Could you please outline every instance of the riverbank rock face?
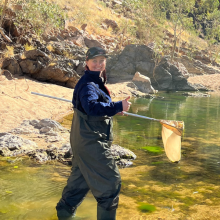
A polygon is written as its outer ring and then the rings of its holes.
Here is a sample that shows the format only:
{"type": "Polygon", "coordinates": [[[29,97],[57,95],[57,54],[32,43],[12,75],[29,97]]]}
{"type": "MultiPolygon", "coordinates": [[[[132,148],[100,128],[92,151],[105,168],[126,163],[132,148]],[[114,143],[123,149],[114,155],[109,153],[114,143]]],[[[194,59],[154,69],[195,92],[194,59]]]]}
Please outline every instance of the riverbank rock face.
{"type": "MultiPolygon", "coordinates": [[[[47,50],[46,45],[44,48],[25,51],[20,53],[13,58],[7,58],[3,60],[1,68],[9,71],[13,75],[17,74],[20,75],[25,74],[31,76],[31,77],[40,81],[44,81],[53,83],[57,84],[71,88],[74,88],[80,77],[77,72],[78,66],[83,62],[81,61],[85,54],[83,50],[78,48],[70,43],[69,43],[59,44],[58,42],[49,44],[52,51],[53,49],[53,53],[47,50]],[[68,54],[68,56],[72,56],[73,53],[76,60],[67,58],[68,57],[63,56],[64,54],[68,54]],[[48,52],[46,53],[42,51],[48,52]]],[[[79,69],[81,75],[81,66],[79,69]]]]}
{"type": "Polygon", "coordinates": [[[149,77],[142,75],[138,72],[136,72],[132,80],[133,82],[138,88],[141,92],[146,93],[154,94],[156,92],[152,86],[151,87],[151,82],[149,77]]]}
{"type": "Polygon", "coordinates": [[[153,87],[158,90],[184,90],[195,91],[195,88],[187,82],[187,77],[188,73],[186,69],[183,65],[181,65],[177,62],[169,63],[169,57],[164,57],[159,64],[160,65],[155,66],[155,63],[153,59],[153,49],[147,46],[143,45],[127,45],[124,49],[120,55],[111,58],[107,64],[107,71],[109,79],[112,80],[116,79],[127,80],[132,79],[134,74],[138,72],[143,75],[149,77],[151,81],[153,87]]]}
{"type": "Polygon", "coordinates": [[[208,65],[207,64],[200,61],[201,60],[192,59],[191,57],[191,59],[185,55],[184,55],[179,58],[174,59],[176,60],[184,65],[187,69],[190,75],[195,75],[212,74],[220,74],[220,69],[219,67],[215,67],[208,65]]]}
{"type": "MultiPolygon", "coordinates": [[[[151,83],[155,90],[187,90],[192,91],[196,89],[188,83],[187,78],[192,75],[211,74],[220,74],[220,65],[209,57],[208,51],[193,50],[191,45],[186,42],[182,42],[181,46],[176,48],[174,60],[171,64],[169,57],[165,57],[160,63],[155,65],[154,56],[154,48],[155,44],[151,42],[147,45],[132,45],[131,40],[116,21],[111,19],[103,19],[99,25],[105,29],[111,28],[116,35],[114,37],[101,34],[91,34],[87,29],[88,24],[84,24],[79,28],[72,26],[72,18],[63,20],[65,24],[63,28],[49,33],[46,31],[39,38],[36,33],[30,21],[24,19],[18,22],[16,13],[22,9],[22,5],[11,5],[6,9],[6,15],[3,19],[0,43],[0,53],[2,57],[0,65],[3,71],[8,70],[12,75],[21,75],[26,74],[35,79],[52,83],[72,88],[74,88],[80,77],[84,74],[85,60],[85,54],[89,47],[98,46],[106,50],[110,58],[107,63],[107,73],[110,81],[131,80],[136,72],[150,78],[151,83]],[[6,53],[13,50],[13,55],[6,53]]],[[[129,6],[118,0],[102,0],[106,7],[110,7],[113,13],[117,13],[119,17],[124,16],[133,20],[133,9],[129,6]]],[[[164,39],[173,44],[174,35],[165,30],[164,39]]],[[[172,48],[167,44],[165,46],[171,53],[172,48]]],[[[141,31],[136,31],[137,38],[141,31]]],[[[142,85],[140,90],[145,90],[142,85]]],[[[65,10],[69,10],[65,5],[65,10]]],[[[98,7],[99,11],[103,9],[98,7]]]]}

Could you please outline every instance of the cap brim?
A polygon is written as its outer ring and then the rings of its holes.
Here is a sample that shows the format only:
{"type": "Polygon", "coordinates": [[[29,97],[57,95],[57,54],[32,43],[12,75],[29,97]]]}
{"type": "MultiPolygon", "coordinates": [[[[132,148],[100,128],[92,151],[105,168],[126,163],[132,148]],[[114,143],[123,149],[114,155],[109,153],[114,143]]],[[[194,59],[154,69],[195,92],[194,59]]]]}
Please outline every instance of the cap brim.
{"type": "Polygon", "coordinates": [[[99,55],[96,55],[91,58],[90,59],[101,56],[105,56],[103,57],[108,58],[108,55],[104,54],[106,55],[102,54],[97,54],[99,55]]]}

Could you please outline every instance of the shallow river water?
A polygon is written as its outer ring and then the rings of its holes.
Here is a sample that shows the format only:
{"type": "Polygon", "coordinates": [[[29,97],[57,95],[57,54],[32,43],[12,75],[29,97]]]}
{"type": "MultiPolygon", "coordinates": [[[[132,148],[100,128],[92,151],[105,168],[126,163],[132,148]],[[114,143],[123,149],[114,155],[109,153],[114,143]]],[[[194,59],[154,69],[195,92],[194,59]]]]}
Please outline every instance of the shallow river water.
{"type": "MultiPolygon", "coordinates": [[[[180,91],[175,93],[159,93],[165,99],[133,99],[130,112],[155,118],[162,119],[183,120],[185,124],[185,129],[182,140],[182,158],[180,163],[176,164],[169,161],[165,154],[161,137],[161,124],[153,121],[127,116],[114,116],[114,131],[115,143],[130,149],[137,155],[137,159],[133,162],[133,166],[120,170],[122,178],[122,187],[119,208],[117,214],[117,219],[131,219],[135,220],[160,219],[172,220],[181,219],[220,219],[220,106],[220,95],[214,93],[209,97],[188,97],[182,96],[180,91]]],[[[8,158],[0,157],[0,220],[56,220],[55,206],[61,195],[62,190],[70,173],[70,167],[54,162],[42,166],[26,158],[8,158]]],[[[77,213],[78,219],[96,220],[96,202],[90,193],[78,209],[77,213]]]]}

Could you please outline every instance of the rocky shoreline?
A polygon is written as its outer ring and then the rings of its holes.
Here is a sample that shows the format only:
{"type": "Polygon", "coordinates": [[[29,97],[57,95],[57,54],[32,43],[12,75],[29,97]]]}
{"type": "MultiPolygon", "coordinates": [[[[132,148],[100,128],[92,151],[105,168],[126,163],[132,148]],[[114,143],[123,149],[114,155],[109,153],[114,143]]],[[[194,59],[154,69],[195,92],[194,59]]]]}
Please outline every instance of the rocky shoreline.
{"type": "MultiPolygon", "coordinates": [[[[0,133],[0,155],[7,157],[17,157],[13,160],[15,160],[19,157],[27,156],[33,160],[38,163],[44,163],[55,160],[60,162],[66,165],[72,165],[72,156],[73,156],[69,141],[69,136],[70,130],[64,128],[61,124],[56,121],[49,119],[43,119],[41,120],[24,120],[22,124],[9,132],[5,133],[0,133]]],[[[132,165],[132,160],[136,159],[136,156],[133,152],[118,145],[113,144],[111,148],[111,153],[117,164],[120,168],[124,168],[132,165]]]]}

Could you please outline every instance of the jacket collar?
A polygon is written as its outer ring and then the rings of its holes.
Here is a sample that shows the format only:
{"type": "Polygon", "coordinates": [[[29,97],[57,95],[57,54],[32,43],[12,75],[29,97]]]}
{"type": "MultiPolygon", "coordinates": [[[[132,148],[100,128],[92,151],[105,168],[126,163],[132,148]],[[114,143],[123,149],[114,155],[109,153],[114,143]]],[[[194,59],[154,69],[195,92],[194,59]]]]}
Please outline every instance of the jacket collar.
{"type": "Polygon", "coordinates": [[[91,77],[91,81],[92,81],[99,84],[103,84],[103,81],[101,77],[100,76],[100,71],[94,71],[86,70],[85,73],[90,79],[91,77]]]}

